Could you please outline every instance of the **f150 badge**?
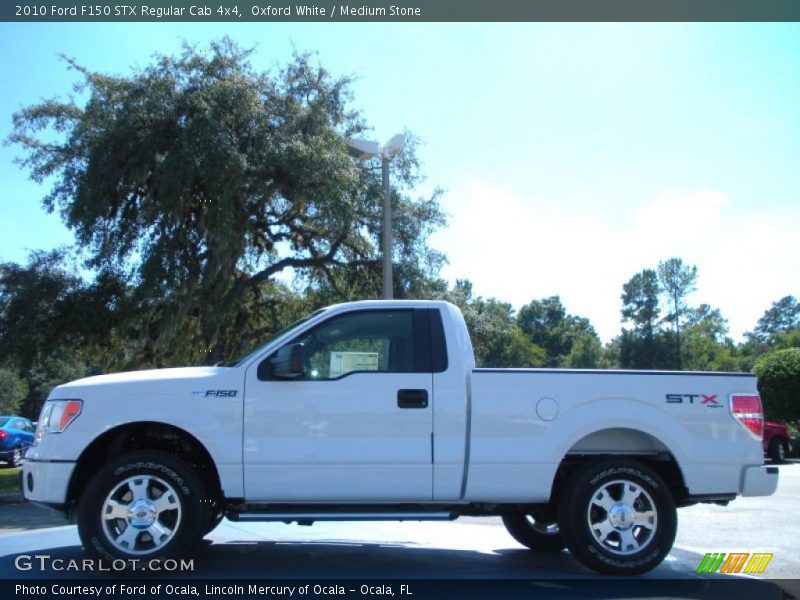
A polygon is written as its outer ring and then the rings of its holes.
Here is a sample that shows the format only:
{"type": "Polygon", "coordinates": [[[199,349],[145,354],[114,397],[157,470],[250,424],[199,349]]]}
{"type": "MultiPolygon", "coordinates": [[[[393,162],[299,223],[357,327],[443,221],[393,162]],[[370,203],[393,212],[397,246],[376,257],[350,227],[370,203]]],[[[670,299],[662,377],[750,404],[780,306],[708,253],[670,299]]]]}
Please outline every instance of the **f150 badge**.
{"type": "Polygon", "coordinates": [[[196,397],[237,397],[237,390],[207,390],[205,391],[195,391],[191,394],[196,397]]]}
{"type": "Polygon", "coordinates": [[[717,399],[717,395],[691,394],[666,394],[666,403],[676,403],[701,404],[713,408],[721,408],[722,404],[717,399]]]}

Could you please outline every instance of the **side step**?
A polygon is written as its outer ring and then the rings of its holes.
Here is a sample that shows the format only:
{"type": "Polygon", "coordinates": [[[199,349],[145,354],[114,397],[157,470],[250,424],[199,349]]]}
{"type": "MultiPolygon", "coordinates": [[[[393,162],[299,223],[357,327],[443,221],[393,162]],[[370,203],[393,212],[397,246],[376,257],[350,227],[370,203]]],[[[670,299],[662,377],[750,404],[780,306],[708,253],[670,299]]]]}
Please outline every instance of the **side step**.
{"type": "Polygon", "coordinates": [[[453,520],[459,516],[451,512],[320,512],[306,511],[304,512],[230,512],[226,515],[229,520],[243,522],[269,521],[290,522],[297,521],[306,524],[315,521],[402,521],[406,520],[413,521],[453,520]]]}

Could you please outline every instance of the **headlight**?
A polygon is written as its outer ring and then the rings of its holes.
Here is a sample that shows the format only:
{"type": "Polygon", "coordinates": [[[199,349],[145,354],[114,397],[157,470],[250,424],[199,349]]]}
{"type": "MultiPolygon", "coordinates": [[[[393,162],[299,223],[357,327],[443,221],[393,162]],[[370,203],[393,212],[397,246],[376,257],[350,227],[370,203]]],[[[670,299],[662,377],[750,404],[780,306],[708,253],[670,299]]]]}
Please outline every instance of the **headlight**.
{"type": "Polygon", "coordinates": [[[34,444],[38,444],[43,438],[45,433],[62,433],[76,417],[81,413],[82,407],[82,400],[47,400],[41,411],[37,426],[34,442],[34,444]]]}

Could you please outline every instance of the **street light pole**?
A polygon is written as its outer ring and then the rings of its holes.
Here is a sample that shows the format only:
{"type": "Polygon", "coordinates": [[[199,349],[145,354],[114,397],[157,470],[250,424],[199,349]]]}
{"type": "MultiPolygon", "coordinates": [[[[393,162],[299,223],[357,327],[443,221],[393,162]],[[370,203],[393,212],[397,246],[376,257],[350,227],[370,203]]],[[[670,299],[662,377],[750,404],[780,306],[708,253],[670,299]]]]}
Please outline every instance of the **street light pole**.
{"type": "Polygon", "coordinates": [[[383,209],[382,238],[383,299],[393,299],[392,247],[393,243],[392,228],[392,214],[389,166],[392,158],[400,152],[405,145],[406,140],[403,134],[394,135],[381,149],[375,141],[351,139],[347,142],[351,153],[354,157],[362,159],[380,156],[381,160],[382,174],[383,209]]]}
{"type": "Polygon", "coordinates": [[[384,154],[381,156],[382,168],[383,208],[383,246],[382,250],[383,266],[383,299],[393,299],[392,245],[392,212],[389,179],[389,166],[390,158],[384,154]]]}

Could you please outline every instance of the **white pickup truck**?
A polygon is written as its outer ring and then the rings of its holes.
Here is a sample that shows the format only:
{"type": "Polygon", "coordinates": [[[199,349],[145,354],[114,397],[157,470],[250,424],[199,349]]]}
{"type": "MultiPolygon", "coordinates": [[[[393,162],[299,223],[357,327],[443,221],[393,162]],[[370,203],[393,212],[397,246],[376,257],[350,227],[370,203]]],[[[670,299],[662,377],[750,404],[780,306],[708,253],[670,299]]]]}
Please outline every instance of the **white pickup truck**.
{"type": "Polygon", "coordinates": [[[676,508],[699,502],[726,503],[738,496],[771,495],[777,487],[778,469],[762,466],[763,415],[754,377],[746,374],[475,368],[473,351],[463,317],[456,307],[443,301],[364,301],[327,307],[308,316],[235,363],[221,366],[163,369],[89,377],[56,387],[42,409],[34,446],[27,451],[21,480],[26,499],[67,510],[75,516],[86,551],[106,559],[151,559],[183,555],[224,517],[238,521],[403,520],[452,519],[462,516],[501,516],[511,536],[535,552],[568,550],[582,563],[603,574],[638,574],[656,567],[670,551],[677,527],[676,508]]]}

